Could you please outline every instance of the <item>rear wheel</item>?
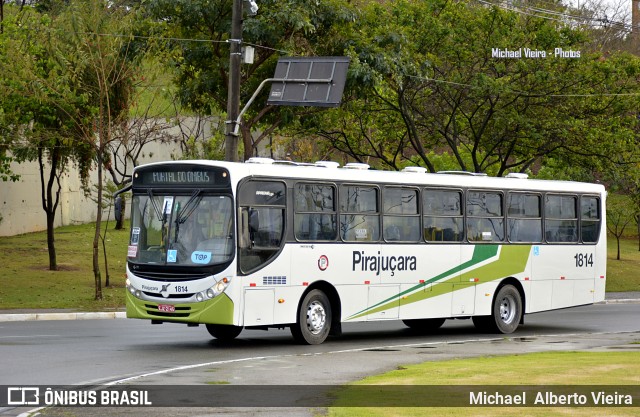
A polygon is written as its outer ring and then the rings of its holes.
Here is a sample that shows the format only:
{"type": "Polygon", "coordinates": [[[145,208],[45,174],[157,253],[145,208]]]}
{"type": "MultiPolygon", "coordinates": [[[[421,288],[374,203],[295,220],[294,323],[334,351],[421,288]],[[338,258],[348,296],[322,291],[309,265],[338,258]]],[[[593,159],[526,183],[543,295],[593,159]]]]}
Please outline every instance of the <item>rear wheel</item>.
{"type": "Polygon", "coordinates": [[[236,338],[241,332],[243,328],[242,326],[225,325],[215,324],[206,324],[206,327],[210,335],[221,341],[230,341],[236,338]]]}
{"type": "Polygon", "coordinates": [[[417,319],[403,320],[404,324],[413,330],[422,332],[426,332],[433,331],[438,329],[442,326],[446,319],[444,318],[432,318],[428,319],[417,319]]]}
{"type": "Polygon", "coordinates": [[[474,325],[480,330],[495,333],[509,334],[514,332],[517,328],[523,315],[522,300],[519,291],[512,285],[505,285],[499,289],[493,303],[491,316],[479,316],[473,317],[474,325]]]}
{"type": "Polygon", "coordinates": [[[331,310],[331,306],[328,298],[324,292],[316,289],[309,292],[304,298],[301,304],[298,312],[297,323],[291,326],[291,332],[295,340],[302,344],[307,344],[311,345],[320,344],[327,338],[330,330],[332,317],[331,310]]]}

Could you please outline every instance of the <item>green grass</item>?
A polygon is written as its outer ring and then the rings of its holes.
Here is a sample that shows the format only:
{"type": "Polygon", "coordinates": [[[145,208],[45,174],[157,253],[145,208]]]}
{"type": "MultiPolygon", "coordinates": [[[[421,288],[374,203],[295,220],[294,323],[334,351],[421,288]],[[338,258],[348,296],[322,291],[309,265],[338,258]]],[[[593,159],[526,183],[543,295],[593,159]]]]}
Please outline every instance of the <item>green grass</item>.
{"type": "Polygon", "coordinates": [[[94,301],[95,291],[92,261],[92,246],[95,224],[59,227],[55,232],[55,242],[59,271],[48,271],[49,263],[45,231],[9,237],[0,237],[0,309],[28,309],[37,308],[50,309],[54,308],[73,309],[81,311],[98,311],[122,308],[124,304],[125,267],[129,230],[113,231],[114,222],[110,222],[106,243],[107,249],[110,280],[110,287],[104,288],[106,276],[102,248],[100,244],[100,261],[103,286],[103,301],[94,301]]]}
{"type": "MultiPolygon", "coordinates": [[[[482,357],[428,362],[417,365],[404,366],[392,372],[363,379],[354,385],[372,385],[413,386],[434,385],[431,395],[438,391],[454,390],[457,385],[479,385],[479,390],[488,385],[522,385],[524,380],[529,385],[569,385],[631,385],[636,386],[640,384],[640,363],[637,351],[608,351],[604,352],[548,352],[519,355],[482,357]]],[[[338,392],[335,407],[329,408],[329,417],[408,416],[510,416],[514,415],[531,416],[634,416],[638,414],[637,404],[634,408],[567,408],[533,407],[521,408],[499,407],[439,407],[435,408],[391,407],[339,407],[360,400],[355,396],[363,392],[347,388],[338,392]]],[[[528,396],[527,405],[534,401],[528,396]]],[[[425,395],[430,395],[429,389],[425,389],[425,395]]],[[[505,393],[513,387],[505,387],[505,393]]],[[[586,387],[584,392],[591,391],[586,387]]]]}
{"type": "Polygon", "coordinates": [[[621,239],[621,260],[616,260],[617,249],[615,237],[608,236],[607,284],[606,289],[612,292],[620,291],[624,292],[629,291],[640,291],[640,252],[638,249],[638,241],[636,237],[633,237],[621,239]]]}
{"type": "MultiPolygon", "coordinates": [[[[128,230],[115,231],[111,221],[107,239],[107,248],[110,279],[110,287],[103,289],[103,301],[94,301],[94,280],[92,268],[92,245],[94,229],[93,224],[60,227],[56,229],[55,236],[59,271],[48,271],[48,256],[45,231],[9,237],[0,237],[0,309],[60,308],[87,311],[97,311],[124,307],[124,290],[126,254],[129,234],[128,230]]],[[[640,291],[640,253],[637,249],[637,241],[633,238],[623,239],[622,244],[622,261],[615,261],[615,239],[609,238],[608,242],[609,252],[607,282],[607,291],[640,291]]],[[[103,282],[105,278],[104,265],[101,248],[100,260],[103,282]]]]}

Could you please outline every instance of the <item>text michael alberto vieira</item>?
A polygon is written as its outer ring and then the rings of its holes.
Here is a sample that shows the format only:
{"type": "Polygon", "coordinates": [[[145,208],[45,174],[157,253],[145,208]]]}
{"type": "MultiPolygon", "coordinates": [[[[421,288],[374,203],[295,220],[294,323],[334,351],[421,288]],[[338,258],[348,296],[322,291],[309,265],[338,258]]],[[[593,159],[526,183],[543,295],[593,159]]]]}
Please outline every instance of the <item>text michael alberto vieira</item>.
{"type": "Polygon", "coordinates": [[[546,391],[513,393],[505,394],[497,392],[478,391],[480,392],[470,392],[469,401],[469,405],[510,405],[569,406],[587,405],[590,406],[633,406],[633,396],[629,394],[622,394],[617,392],[593,391],[586,393],[557,394],[552,391],[546,391]]]}

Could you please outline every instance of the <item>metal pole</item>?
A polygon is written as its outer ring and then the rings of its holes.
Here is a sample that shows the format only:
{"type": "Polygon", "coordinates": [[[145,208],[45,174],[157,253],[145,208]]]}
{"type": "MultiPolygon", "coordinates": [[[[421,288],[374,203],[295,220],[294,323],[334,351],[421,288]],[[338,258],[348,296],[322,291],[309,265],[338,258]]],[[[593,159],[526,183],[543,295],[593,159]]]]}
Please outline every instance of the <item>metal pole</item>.
{"type": "Polygon", "coordinates": [[[240,79],[241,57],[242,29],[242,4],[243,0],[233,0],[232,13],[231,38],[229,39],[230,49],[229,83],[228,88],[227,115],[225,141],[225,161],[238,162],[238,136],[234,125],[239,114],[240,100],[240,79]]]}

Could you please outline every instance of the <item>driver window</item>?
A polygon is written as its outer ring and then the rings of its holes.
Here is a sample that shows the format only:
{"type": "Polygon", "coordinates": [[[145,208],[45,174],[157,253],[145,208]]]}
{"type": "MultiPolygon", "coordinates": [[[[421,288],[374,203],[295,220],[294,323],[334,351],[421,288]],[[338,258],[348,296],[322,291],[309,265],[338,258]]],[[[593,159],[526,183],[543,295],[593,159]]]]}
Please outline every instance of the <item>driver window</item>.
{"type": "Polygon", "coordinates": [[[240,268],[243,273],[252,271],[265,265],[276,256],[282,245],[284,238],[286,191],[284,183],[279,182],[251,180],[244,183],[239,187],[240,218],[239,227],[240,245],[239,252],[240,268]]]}

